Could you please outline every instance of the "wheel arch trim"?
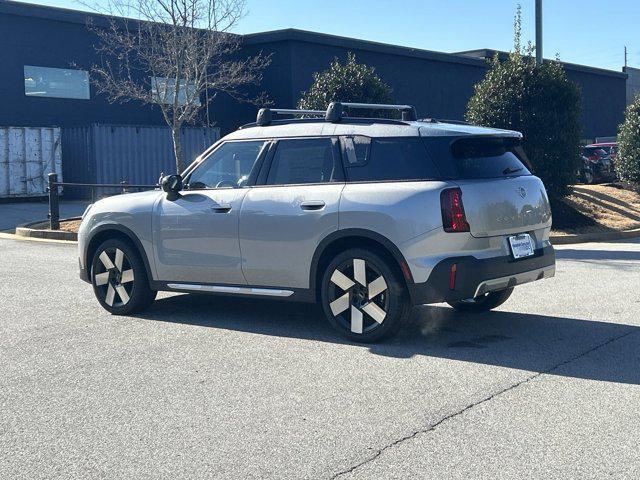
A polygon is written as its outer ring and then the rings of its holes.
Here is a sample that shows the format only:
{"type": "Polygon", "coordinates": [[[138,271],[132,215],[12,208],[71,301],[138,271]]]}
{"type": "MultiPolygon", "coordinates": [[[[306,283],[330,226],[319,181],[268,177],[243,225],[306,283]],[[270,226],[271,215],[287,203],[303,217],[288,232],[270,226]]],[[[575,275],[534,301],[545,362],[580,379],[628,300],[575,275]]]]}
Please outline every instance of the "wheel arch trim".
{"type": "Polygon", "coordinates": [[[146,272],[148,281],[151,282],[153,278],[151,267],[148,257],[142,243],[134,232],[129,228],[117,223],[104,223],[94,228],[87,237],[85,250],[83,254],[88,275],[90,276],[90,263],[91,259],[88,258],[90,247],[97,236],[109,231],[115,231],[122,234],[130,240],[140,255],[146,272]]]}
{"type": "Polygon", "coordinates": [[[309,286],[311,291],[315,291],[317,286],[316,283],[319,263],[325,251],[336,241],[350,237],[363,237],[375,241],[384,247],[392,256],[400,269],[404,279],[408,283],[413,283],[413,279],[407,262],[400,250],[391,240],[381,234],[371,230],[358,228],[347,228],[335,231],[325,237],[318,245],[312,258],[309,281],[309,286]]]}

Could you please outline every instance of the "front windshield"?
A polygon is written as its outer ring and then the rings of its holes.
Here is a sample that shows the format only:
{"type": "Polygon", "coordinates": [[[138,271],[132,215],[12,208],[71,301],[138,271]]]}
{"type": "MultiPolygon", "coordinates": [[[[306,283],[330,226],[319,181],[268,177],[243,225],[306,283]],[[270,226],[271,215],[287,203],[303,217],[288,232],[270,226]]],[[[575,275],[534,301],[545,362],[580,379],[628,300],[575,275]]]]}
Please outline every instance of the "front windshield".
{"type": "Polygon", "coordinates": [[[220,188],[237,188],[244,185],[260,153],[266,142],[261,140],[251,141],[227,142],[222,144],[212,152],[195,167],[188,177],[187,184],[189,189],[220,188]]]}

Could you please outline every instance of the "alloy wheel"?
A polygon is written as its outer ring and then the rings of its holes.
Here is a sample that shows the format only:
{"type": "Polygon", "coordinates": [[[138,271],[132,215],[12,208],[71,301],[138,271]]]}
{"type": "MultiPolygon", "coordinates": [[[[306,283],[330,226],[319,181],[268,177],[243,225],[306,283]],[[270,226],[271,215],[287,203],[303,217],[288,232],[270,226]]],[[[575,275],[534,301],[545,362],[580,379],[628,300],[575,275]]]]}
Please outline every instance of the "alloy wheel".
{"type": "Polygon", "coordinates": [[[130,300],[134,286],[134,272],[130,261],[126,255],[121,249],[115,247],[111,247],[104,250],[99,254],[98,259],[94,266],[93,279],[97,292],[106,305],[110,307],[121,307],[126,305],[130,300]]]}
{"type": "Polygon", "coordinates": [[[380,327],[386,318],[389,307],[388,285],[384,277],[376,266],[371,262],[355,258],[346,261],[339,265],[332,273],[329,283],[328,301],[331,312],[343,327],[353,333],[359,334],[368,333],[380,327]]]}

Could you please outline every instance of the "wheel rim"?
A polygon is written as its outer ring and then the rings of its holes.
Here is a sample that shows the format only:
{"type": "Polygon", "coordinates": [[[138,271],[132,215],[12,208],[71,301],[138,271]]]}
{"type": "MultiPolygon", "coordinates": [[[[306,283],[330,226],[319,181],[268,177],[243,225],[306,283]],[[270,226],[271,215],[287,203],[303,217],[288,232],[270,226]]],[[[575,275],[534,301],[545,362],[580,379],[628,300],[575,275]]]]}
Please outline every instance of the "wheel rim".
{"type": "Polygon", "coordinates": [[[328,301],[330,310],[335,318],[343,328],[353,333],[359,334],[368,333],[382,326],[388,312],[389,306],[388,283],[376,266],[362,259],[350,259],[339,265],[332,273],[328,287],[328,301]]]}
{"type": "Polygon", "coordinates": [[[120,307],[126,305],[130,300],[134,286],[134,272],[131,264],[128,258],[122,250],[115,247],[104,249],[100,253],[93,269],[93,281],[97,291],[104,303],[110,307],[120,307]]]}
{"type": "Polygon", "coordinates": [[[587,183],[589,184],[593,182],[593,178],[594,178],[592,173],[591,172],[587,172],[585,175],[586,184],[587,183]]]}

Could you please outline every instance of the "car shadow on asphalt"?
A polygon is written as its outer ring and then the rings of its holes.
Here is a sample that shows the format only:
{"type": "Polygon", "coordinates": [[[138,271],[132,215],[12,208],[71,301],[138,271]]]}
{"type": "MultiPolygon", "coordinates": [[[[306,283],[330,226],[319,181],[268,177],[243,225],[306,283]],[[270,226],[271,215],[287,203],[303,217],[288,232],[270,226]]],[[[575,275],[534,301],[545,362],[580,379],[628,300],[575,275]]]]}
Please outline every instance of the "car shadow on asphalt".
{"type": "MultiPolygon", "coordinates": [[[[367,349],[373,354],[402,359],[421,355],[571,377],[623,383],[640,384],[640,350],[635,343],[632,348],[598,349],[608,342],[640,333],[640,328],[632,325],[613,323],[620,312],[611,312],[611,322],[502,311],[474,314],[458,312],[447,306],[422,306],[414,308],[410,319],[397,336],[383,343],[371,344],[357,344],[341,338],[327,323],[319,307],[314,305],[270,300],[238,298],[191,294],[182,294],[160,298],[143,314],[137,318],[257,334],[349,345],[367,349]]],[[[287,354],[282,349],[273,355],[287,354]]]]}
{"type": "Polygon", "coordinates": [[[611,250],[583,249],[574,249],[564,248],[566,249],[556,250],[556,258],[566,260],[599,260],[604,261],[609,260],[632,261],[640,261],[640,251],[622,250],[615,251],[611,250]]]}

